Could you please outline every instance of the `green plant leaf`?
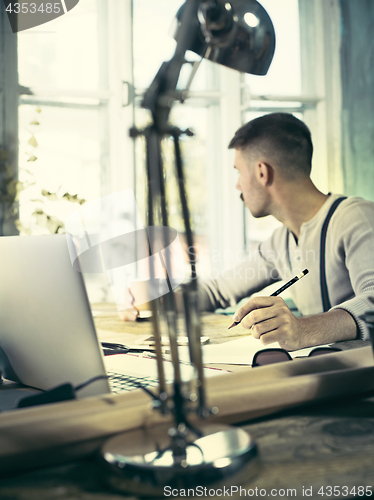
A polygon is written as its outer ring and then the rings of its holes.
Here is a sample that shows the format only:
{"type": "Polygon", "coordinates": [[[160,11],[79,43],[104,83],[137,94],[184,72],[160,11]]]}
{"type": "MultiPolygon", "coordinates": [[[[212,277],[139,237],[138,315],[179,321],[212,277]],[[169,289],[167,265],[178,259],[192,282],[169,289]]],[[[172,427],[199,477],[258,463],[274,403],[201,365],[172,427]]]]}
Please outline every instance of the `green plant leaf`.
{"type": "Polygon", "coordinates": [[[54,216],[47,216],[47,223],[46,225],[49,231],[53,234],[58,233],[59,229],[64,227],[64,226],[63,222],[56,217],[54,216]]]}
{"type": "Polygon", "coordinates": [[[29,162],[30,161],[36,161],[37,159],[37,157],[35,155],[31,155],[27,161],[29,162]]]}
{"type": "Polygon", "coordinates": [[[40,123],[36,120],[32,120],[30,123],[30,125],[40,125],[40,123]]]}
{"type": "Polygon", "coordinates": [[[34,147],[35,149],[38,145],[38,143],[34,135],[32,135],[28,142],[28,144],[34,147]]]}
{"type": "Polygon", "coordinates": [[[15,197],[17,192],[16,190],[17,182],[19,182],[15,179],[11,179],[9,180],[8,181],[8,185],[7,192],[9,196],[15,197]]]}
{"type": "Polygon", "coordinates": [[[32,215],[36,217],[37,223],[39,225],[47,228],[52,234],[59,232],[60,229],[64,229],[64,223],[55,216],[51,216],[47,214],[41,209],[36,209],[33,213],[32,215]]]}
{"type": "Polygon", "coordinates": [[[82,198],[83,199],[78,198],[78,194],[72,195],[71,194],[66,192],[62,197],[64,199],[65,199],[70,202],[75,203],[73,202],[78,203],[81,205],[85,203],[86,201],[86,200],[82,198]]]}
{"type": "Polygon", "coordinates": [[[43,196],[47,198],[51,201],[58,201],[58,197],[56,193],[53,193],[48,191],[44,189],[43,189],[41,193],[43,196]]]}
{"type": "Polygon", "coordinates": [[[15,188],[16,193],[15,197],[15,201],[18,201],[19,196],[20,192],[24,190],[26,187],[25,183],[22,182],[17,180],[15,188]]]}
{"type": "Polygon", "coordinates": [[[43,210],[42,209],[38,209],[34,211],[32,215],[35,217],[36,217],[36,221],[38,225],[45,227],[46,227],[47,223],[47,217],[43,210]]]}

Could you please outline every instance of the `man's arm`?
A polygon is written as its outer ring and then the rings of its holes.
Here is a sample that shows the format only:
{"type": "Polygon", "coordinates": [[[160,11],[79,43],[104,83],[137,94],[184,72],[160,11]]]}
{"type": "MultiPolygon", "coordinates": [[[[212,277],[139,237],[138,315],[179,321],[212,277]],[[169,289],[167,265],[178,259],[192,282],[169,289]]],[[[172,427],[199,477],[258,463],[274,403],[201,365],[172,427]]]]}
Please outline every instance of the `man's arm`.
{"type": "Polygon", "coordinates": [[[358,332],[356,322],[348,312],[342,309],[337,309],[316,315],[298,318],[294,316],[280,297],[256,297],[251,299],[237,311],[233,318],[236,322],[240,321],[243,327],[251,330],[253,337],[259,339],[265,345],[275,342],[279,343],[281,347],[287,350],[296,350],[301,348],[347,340],[353,340],[357,338],[358,332]]]}
{"type": "MultiPolygon", "coordinates": [[[[344,309],[353,317],[360,331],[359,337],[365,340],[370,340],[367,324],[359,317],[366,312],[373,309],[374,287],[374,267],[373,263],[374,247],[374,203],[358,198],[348,198],[336,212],[331,222],[331,240],[337,242],[336,250],[343,261],[349,273],[349,279],[355,296],[348,300],[335,302],[336,304],[332,309],[344,309]]],[[[340,285],[344,286],[343,281],[335,286],[339,291],[340,285]]]]}
{"type": "Polygon", "coordinates": [[[253,294],[261,290],[267,286],[282,279],[280,271],[285,262],[280,262],[274,257],[280,253],[285,256],[284,247],[286,239],[286,228],[282,227],[275,230],[270,238],[261,243],[244,258],[243,258],[232,268],[223,270],[217,278],[209,279],[199,280],[199,288],[200,310],[212,311],[218,308],[225,308],[231,306],[235,306],[240,300],[253,294]]]}
{"type": "Polygon", "coordinates": [[[243,318],[241,324],[246,328],[250,328],[254,324],[253,335],[264,343],[279,342],[282,347],[293,350],[303,347],[359,338],[369,339],[369,333],[364,321],[360,317],[364,312],[374,308],[371,300],[374,296],[374,269],[373,265],[374,243],[374,204],[358,198],[345,200],[334,215],[329,228],[330,252],[327,264],[330,268],[340,262],[346,267],[347,272],[341,274],[341,278],[335,282],[335,289],[329,289],[330,297],[335,297],[335,306],[328,312],[300,318],[295,318],[280,297],[261,297],[252,299],[233,317],[243,318]],[[347,289],[346,281],[349,278],[354,296],[346,300],[337,300],[342,289],[347,289]]]}

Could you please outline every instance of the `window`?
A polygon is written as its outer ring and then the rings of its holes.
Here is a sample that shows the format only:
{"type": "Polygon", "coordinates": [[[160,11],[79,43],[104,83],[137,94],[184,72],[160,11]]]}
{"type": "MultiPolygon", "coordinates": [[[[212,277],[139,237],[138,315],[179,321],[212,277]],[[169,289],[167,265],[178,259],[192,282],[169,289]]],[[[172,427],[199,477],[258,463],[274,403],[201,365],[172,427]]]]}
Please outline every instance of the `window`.
{"type": "MultiPolygon", "coordinates": [[[[108,193],[110,180],[109,153],[109,128],[111,96],[109,85],[107,29],[107,14],[106,1],[84,0],[68,13],[44,25],[18,33],[18,64],[19,82],[22,87],[19,103],[19,179],[26,188],[19,194],[20,218],[20,234],[39,234],[63,231],[64,222],[71,212],[77,209],[77,201],[91,201],[108,193]]],[[[86,281],[91,298],[96,301],[104,300],[109,292],[105,275],[86,275],[86,281]]]]}
{"type": "Polygon", "coordinates": [[[20,193],[20,219],[23,229],[35,235],[49,230],[42,225],[47,220],[41,216],[35,217],[31,214],[42,212],[63,222],[77,206],[62,198],[64,194],[78,195],[79,199],[91,200],[100,197],[105,189],[107,166],[105,159],[108,147],[108,132],[105,128],[108,112],[108,92],[105,61],[99,51],[101,32],[98,19],[100,13],[95,0],[86,0],[80,3],[70,13],[44,25],[18,34],[18,67],[20,84],[27,89],[20,99],[19,114],[19,179],[28,187],[20,193]],[[51,193],[49,196],[41,193],[51,193]]]}
{"type": "MultiPolygon", "coordinates": [[[[299,118],[303,120],[303,112],[301,72],[299,22],[298,0],[286,0],[281,3],[271,0],[264,0],[260,2],[268,13],[272,20],[276,35],[276,48],[273,60],[266,76],[245,75],[242,81],[242,109],[243,123],[267,113],[274,112],[290,112],[299,118]]],[[[280,223],[270,216],[264,219],[254,219],[249,212],[245,210],[245,239],[246,245],[249,249],[253,243],[266,239],[280,223]]]]}
{"type": "MultiPolygon", "coordinates": [[[[307,124],[311,130],[314,146],[312,179],[318,188],[325,192],[332,190],[342,192],[340,153],[340,108],[339,97],[340,93],[339,56],[339,9],[336,2],[323,2],[323,0],[285,0],[281,2],[274,0],[260,0],[262,4],[269,14],[275,27],[276,37],[276,48],[274,58],[266,76],[262,77],[247,75],[242,76],[242,85],[241,102],[243,123],[269,112],[283,111],[292,113],[307,124]]],[[[247,247],[268,237],[279,224],[273,217],[258,220],[254,219],[249,212],[245,210],[244,237],[247,247]]]]}
{"type": "MultiPolygon", "coordinates": [[[[170,122],[183,130],[190,127],[195,133],[193,138],[182,136],[181,145],[186,181],[186,188],[195,242],[200,257],[209,253],[210,244],[209,237],[210,216],[209,205],[213,202],[207,188],[209,175],[208,170],[212,145],[219,135],[219,129],[214,119],[219,110],[219,83],[217,77],[217,69],[214,64],[204,60],[200,66],[191,88],[190,96],[183,105],[175,103],[170,116],[170,122]]],[[[134,76],[135,92],[137,96],[135,112],[135,123],[138,128],[143,128],[150,120],[150,113],[140,107],[143,92],[151,83],[162,63],[170,59],[174,52],[176,44],[171,35],[176,13],[184,2],[180,0],[161,0],[156,3],[152,0],[133,1],[134,15],[134,76]]],[[[177,184],[175,175],[173,146],[172,141],[165,139],[163,146],[163,157],[166,176],[166,186],[169,205],[169,224],[183,234],[184,230],[177,184]]],[[[139,141],[136,159],[136,192],[137,200],[145,213],[145,174],[144,141],[139,141]]],[[[191,69],[191,65],[185,65],[182,69],[177,88],[185,88],[191,69]]],[[[194,54],[188,53],[187,58],[192,61],[198,59],[194,54]]],[[[204,271],[200,265],[199,275],[204,271]]]]}
{"type": "MultiPolygon", "coordinates": [[[[69,13],[46,24],[18,34],[19,81],[22,86],[19,111],[19,179],[30,186],[20,194],[20,217],[22,225],[34,234],[47,231],[42,222],[41,210],[63,222],[76,205],[65,201],[54,201],[66,192],[89,201],[131,186],[135,191],[138,205],[145,218],[145,197],[144,140],[137,139],[135,147],[127,132],[133,124],[142,129],[149,121],[149,112],[140,107],[142,95],[156,74],[162,62],[171,58],[175,44],[170,32],[175,14],[183,0],[83,0],[69,13]],[[32,215],[39,209],[39,219],[32,215]]],[[[189,97],[184,104],[175,104],[171,116],[172,123],[183,129],[189,127],[197,133],[193,138],[183,137],[182,144],[193,230],[200,255],[199,275],[210,275],[212,267],[208,264],[214,255],[216,270],[232,264],[235,252],[267,236],[274,227],[274,222],[266,219],[255,221],[244,208],[235,189],[236,175],[233,167],[233,153],[226,148],[236,129],[243,123],[256,116],[276,110],[288,111],[305,120],[312,130],[317,158],[315,172],[317,184],[325,190],[331,183],[326,174],[329,141],[325,137],[328,110],[324,103],[330,87],[320,85],[326,79],[320,68],[324,65],[323,52],[326,35],[319,25],[328,8],[322,0],[261,0],[275,24],[277,40],[276,54],[266,77],[247,76],[203,60],[194,81],[189,97]]],[[[169,200],[169,224],[179,231],[183,231],[173,170],[172,144],[165,140],[164,154],[169,200]]],[[[190,65],[185,65],[179,83],[181,87],[185,84],[190,65]]],[[[328,50],[335,54],[337,41],[328,44],[328,50]]],[[[197,56],[187,54],[194,61],[197,56]]]]}

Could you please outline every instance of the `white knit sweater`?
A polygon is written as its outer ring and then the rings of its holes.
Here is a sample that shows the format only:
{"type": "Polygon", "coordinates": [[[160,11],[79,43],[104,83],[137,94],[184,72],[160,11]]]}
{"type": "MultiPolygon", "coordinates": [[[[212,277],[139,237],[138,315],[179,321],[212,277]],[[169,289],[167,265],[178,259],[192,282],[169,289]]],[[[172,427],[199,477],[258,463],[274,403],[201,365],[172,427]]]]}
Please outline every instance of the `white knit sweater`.
{"type": "MultiPolygon", "coordinates": [[[[246,259],[217,279],[201,281],[199,287],[202,310],[212,310],[223,307],[234,306],[239,300],[260,290],[271,283],[281,280],[288,280],[306,268],[310,273],[299,282],[289,288],[289,292],[302,315],[311,315],[323,312],[320,279],[320,249],[321,229],[331,205],[341,195],[330,195],[316,215],[311,220],[302,224],[299,239],[297,244],[294,237],[284,226],[276,230],[270,238],[259,245],[246,259]]],[[[374,300],[374,203],[357,197],[349,197],[338,206],[330,221],[327,232],[325,257],[327,286],[332,309],[340,308],[350,312],[359,327],[361,339],[369,340],[368,329],[359,316],[374,307],[369,297],[374,300]]]]}

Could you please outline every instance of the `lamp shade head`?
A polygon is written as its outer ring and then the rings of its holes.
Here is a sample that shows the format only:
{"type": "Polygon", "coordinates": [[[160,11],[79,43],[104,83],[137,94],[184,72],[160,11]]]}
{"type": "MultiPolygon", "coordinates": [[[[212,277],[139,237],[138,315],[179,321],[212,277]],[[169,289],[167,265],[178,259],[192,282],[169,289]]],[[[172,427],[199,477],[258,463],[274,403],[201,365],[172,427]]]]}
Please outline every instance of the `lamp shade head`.
{"type": "Polygon", "coordinates": [[[275,47],[275,31],[271,20],[265,9],[255,0],[231,0],[224,2],[220,0],[208,2],[201,2],[194,14],[193,19],[187,20],[181,19],[186,4],[182,5],[176,15],[177,21],[177,27],[174,37],[178,43],[181,24],[181,22],[190,21],[189,38],[187,50],[191,50],[200,56],[217,63],[239,71],[256,75],[266,75],[273,58],[275,47]],[[226,19],[226,27],[218,27],[219,23],[214,22],[219,7],[222,11],[221,20],[226,19]],[[215,4],[216,8],[210,7],[208,3],[215,4]]]}

